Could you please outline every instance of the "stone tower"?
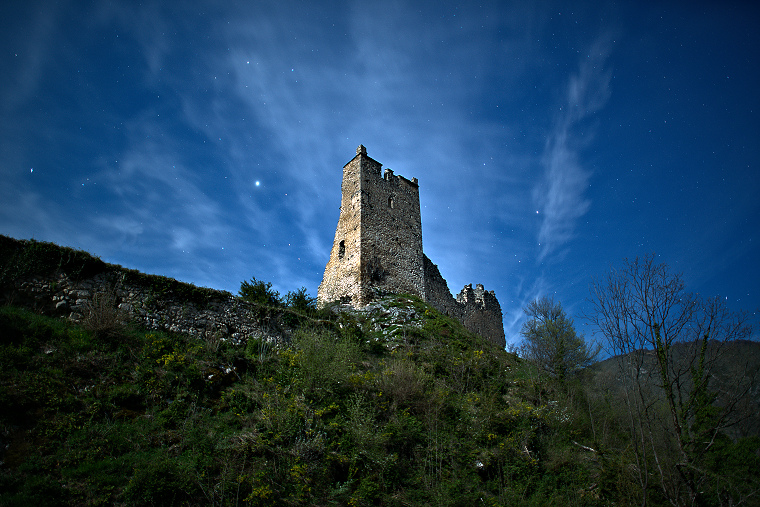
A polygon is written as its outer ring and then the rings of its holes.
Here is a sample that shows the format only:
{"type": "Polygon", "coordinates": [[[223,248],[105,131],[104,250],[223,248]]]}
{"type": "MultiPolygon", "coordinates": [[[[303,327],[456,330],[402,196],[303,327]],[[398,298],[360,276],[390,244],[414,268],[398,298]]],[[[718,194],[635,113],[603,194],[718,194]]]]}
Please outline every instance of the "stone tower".
{"type": "Polygon", "coordinates": [[[506,345],[500,305],[493,291],[486,291],[482,285],[466,285],[455,300],[437,267],[423,252],[418,180],[395,175],[389,168],[382,172],[382,165],[368,156],[365,147],[361,145],[357,148],[356,156],[343,167],[342,194],[339,219],[331,252],[317,296],[319,306],[338,301],[360,308],[372,301],[378,293],[404,293],[418,296],[441,312],[458,320],[468,329],[502,347],[506,345]]]}
{"type": "Polygon", "coordinates": [[[395,175],[389,168],[382,172],[382,164],[369,157],[364,146],[357,147],[356,156],[343,167],[342,194],[340,214],[330,258],[318,291],[318,303],[323,304],[338,300],[360,307],[371,301],[376,290],[395,293],[410,293],[425,298],[423,251],[418,183],[416,178],[408,179],[395,175]]]}

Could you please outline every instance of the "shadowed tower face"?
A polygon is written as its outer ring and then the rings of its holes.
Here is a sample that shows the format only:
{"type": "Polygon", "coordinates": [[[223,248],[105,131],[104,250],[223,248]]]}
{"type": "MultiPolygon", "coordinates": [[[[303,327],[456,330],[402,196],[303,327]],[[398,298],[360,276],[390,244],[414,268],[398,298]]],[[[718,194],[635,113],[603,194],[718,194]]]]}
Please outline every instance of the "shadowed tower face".
{"type": "Polygon", "coordinates": [[[382,170],[382,165],[368,156],[365,147],[360,145],[354,158],[344,166],[340,214],[330,258],[318,291],[318,301],[320,305],[339,300],[357,306],[363,306],[372,300],[378,289],[384,292],[407,293],[425,298],[425,285],[418,181],[394,175],[390,169],[382,170]]]}

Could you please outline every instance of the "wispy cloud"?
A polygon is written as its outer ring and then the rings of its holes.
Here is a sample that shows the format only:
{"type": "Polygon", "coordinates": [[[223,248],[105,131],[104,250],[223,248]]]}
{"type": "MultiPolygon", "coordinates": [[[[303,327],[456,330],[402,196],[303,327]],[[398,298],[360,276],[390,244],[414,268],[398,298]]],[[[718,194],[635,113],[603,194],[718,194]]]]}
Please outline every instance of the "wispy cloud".
{"type": "MultiPolygon", "coordinates": [[[[484,54],[479,42],[484,30],[495,33],[504,28],[494,19],[476,14],[457,18],[456,28],[399,3],[392,8],[378,6],[293,16],[287,10],[259,5],[230,13],[213,10],[205,16],[163,16],[156,4],[134,9],[121,4],[102,7],[92,17],[95,26],[140,48],[139,80],[130,87],[151,96],[125,117],[112,116],[124,141],[117,151],[99,153],[95,179],[101,192],[82,190],[84,203],[93,208],[107,198],[112,204],[87,218],[94,232],[87,247],[108,256],[109,250],[144,259],[157,248],[165,252],[165,259],[150,259],[151,265],[165,273],[168,266],[193,271],[192,277],[218,285],[199,265],[213,265],[211,252],[231,243],[247,253],[228,259],[223,276],[240,279],[254,274],[284,287],[317,286],[331,245],[339,201],[341,164],[349,160],[357,143],[367,144],[371,155],[404,176],[420,178],[426,251],[440,266],[455,293],[466,283],[482,282],[504,299],[517,290],[520,308],[537,285],[527,280],[518,287],[493,287],[490,281],[504,271],[503,253],[526,259],[528,249],[515,245],[526,240],[525,212],[530,206],[530,175],[536,164],[519,140],[525,126],[508,123],[510,104],[489,99],[495,81],[519,88],[519,76],[531,71],[522,54],[535,49],[526,33],[513,26],[494,54],[484,54]],[[330,22],[313,23],[316,15],[326,16],[330,22]]],[[[593,72],[583,67],[568,88],[567,103],[592,110],[593,72]]],[[[561,138],[581,119],[566,112],[557,121],[555,155],[570,144],[561,138]]],[[[457,10],[440,6],[441,19],[457,10]]]]}
{"type": "Polygon", "coordinates": [[[604,38],[597,41],[580,63],[578,71],[569,78],[565,96],[545,145],[542,162],[544,169],[543,179],[534,189],[533,194],[541,219],[538,235],[539,251],[538,261],[542,262],[551,255],[556,253],[573,238],[577,221],[589,210],[591,203],[586,194],[592,172],[584,163],[581,150],[594,138],[593,127],[587,120],[605,105],[610,95],[611,71],[604,67],[611,48],[608,39],[604,38]]]}
{"type": "Polygon", "coordinates": [[[233,80],[236,95],[282,157],[280,167],[291,184],[292,214],[298,219],[288,226],[300,229],[314,256],[326,262],[337,217],[341,165],[351,157],[356,144],[367,144],[371,155],[404,176],[420,178],[423,202],[431,207],[423,211],[426,251],[441,250],[435,262],[446,262],[445,257],[458,256],[449,263],[461,270],[466,252],[460,245],[482,245],[486,220],[472,212],[472,205],[485,196],[503,198],[506,172],[495,178],[493,156],[475,160],[468,153],[474,144],[491,155],[504,132],[504,126],[473,119],[472,108],[480,107],[481,87],[489,86],[482,73],[485,59],[471,42],[482,26],[465,26],[454,32],[415,12],[390,12],[380,6],[353,10],[320,28],[308,23],[293,27],[294,19],[282,13],[267,18],[245,17],[232,24],[226,35],[231,45],[225,64],[233,80]],[[335,45],[322,44],[326,39],[341,39],[340,54],[320,54],[322,50],[335,51],[335,45]],[[411,28],[417,23],[427,23],[423,35],[411,28]],[[469,184],[473,181],[481,182],[480,187],[469,184]],[[459,244],[457,252],[448,246],[459,244]]]}

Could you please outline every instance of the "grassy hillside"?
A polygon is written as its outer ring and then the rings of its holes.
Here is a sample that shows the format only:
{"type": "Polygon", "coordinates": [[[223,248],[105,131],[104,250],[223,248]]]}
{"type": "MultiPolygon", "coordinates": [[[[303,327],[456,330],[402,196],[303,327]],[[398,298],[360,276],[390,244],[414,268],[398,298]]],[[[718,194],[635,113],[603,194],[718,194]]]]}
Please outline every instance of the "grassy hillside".
{"type": "MultiPolygon", "coordinates": [[[[244,345],[147,330],[128,325],[105,329],[77,325],[15,306],[0,307],[0,505],[586,505],[639,505],[631,437],[615,390],[590,371],[561,384],[539,372],[531,364],[497,348],[413,296],[389,296],[365,312],[331,311],[285,312],[291,327],[297,329],[289,343],[277,347],[251,339],[244,345]]],[[[703,498],[706,505],[737,503],[752,504],[754,491],[760,490],[760,440],[756,436],[739,440],[721,439],[711,452],[708,472],[713,479],[703,498]]],[[[20,270],[6,263],[2,270],[5,281],[43,269],[99,268],[98,261],[81,252],[58,252],[44,243],[44,262],[26,253],[20,270]]],[[[665,503],[652,476],[650,503],[665,503]]]]}
{"type": "Polygon", "coordinates": [[[580,438],[586,423],[569,416],[568,408],[546,401],[517,358],[496,349],[414,298],[395,297],[385,305],[410,308],[421,317],[421,326],[397,330],[392,337],[365,330],[390,312],[367,316],[336,315],[325,327],[306,327],[297,333],[291,346],[275,349],[252,341],[243,349],[131,328],[98,340],[86,329],[8,306],[0,311],[0,397],[3,453],[0,474],[0,505],[56,504],[227,505],[333,504],[338,505],[472,505],[482,501],[487,505],[562,503],[589,504],[600,498],[595,467],[571,440],[580,438]]]}

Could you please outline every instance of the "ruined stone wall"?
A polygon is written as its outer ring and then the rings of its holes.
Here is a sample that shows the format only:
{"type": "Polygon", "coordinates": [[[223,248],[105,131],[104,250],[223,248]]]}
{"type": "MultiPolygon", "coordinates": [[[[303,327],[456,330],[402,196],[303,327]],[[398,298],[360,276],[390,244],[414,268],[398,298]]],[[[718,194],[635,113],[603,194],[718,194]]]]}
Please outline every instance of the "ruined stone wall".
{"type": "Polygon", "coordinates": [[[503,315],[498,301],[493,291],[485,291],[483,285],[478,284],[474,290],[471,284],[465,286],[455,300],[452,295],[445,280],[441,275],[437,266],[424,255],[425,271],[425,300],[442,313],[458,320],[469,330],[482,336],[500,347],[505,347],[506,343],[503,325],[503,315]]]}
{"type": "MultiPolygon", "coordinates": [[[[395,174],[387,168],[381,178],[379,174],[365,174],[363,181],[363,189],[367,199],[362,211],[362,251],[365,262],[364,282],[367,289],[379,288],[386,292],[414,294],[424,299],[424,285],[421,220],[419,198],[419,189],[415,179],[411,181],[395,174]]],[[[366,302],[371,299],[371,294],[367,294],[366,302]]]]}
{"type": "Polygon", "coordinates": [[[362,264],[361,239],[362,210],[367,199],[362,189],[363,173],[380,173],[380,164],[368,157],[360,157],[357,149],[357,156],[344,166],[341,190],[341,202],[339,218],[330,257],[324,273],[323,280],[318,289],[318,301],[320,305],[339,300],[347,303],[360,304],[365,298],[362,291],[362,275],[364,271],[362,264]]]}
{"type": "Polygon", "coordinates": [[[460,314],[456,301],[450,291],[446,281],[442,276],[437,266],[425,255],[424,258],[424,266],[425,286],[426,290],[424,299],[441,313],[450,316],[459,320],[460,314]]]}
{"type": "Polygon", "coordinates": [[[388,169],[381,175],[382,165],[368,156],[364,147],[360,146],[355,157],[343,167],[342,197],[340,213],[330,257],[318,293],[318,304],[339,300],[360,306],[372,301],[374,290],[398,293],[408,293],[424,297],[424,283],[422,253],[422,239],[418,184],[415,179],[410,180],[396,175],[388,169]]]}
{"type": "Polygon", "coordinates": [[[506,343],[503,325],[503,314],[494,292],[485,290],[482,284],[477,284],[475,290],[470,283],[462,289],[456,299],[457,305],[460,309],[461,314],[459,319],[466,328],[486,338],[501,347],[505,347],[506,343]]]}
{"type": "Polygon", "coordinates": [[[212,341],[229,340],[237,344],[245,343],[249,339],[260,339],[272,343],[288,341],[292,330],[282,325],[274,314],[266,311],[225,291],[201,288],[153,275],[142,275],[142,280],[149,284],[130,283],[127,276],[134,272],[108,264],[106,270],[88,278],[76,280],[61,272],[43,276],[38,275],[17,281],[0,295],[0,303],[26,306],[49,315],[66,317],[76,322],[82,319],[95,295],[112,297],[125,320],[133,322],[146,328],[184,334],[198,338],[212,341]],[[185,290],[203,292],[202,301],[188,301],[187,295],[165,289],[167,280],[185,290]],[[159,292],[149,286],[151,279],[156,279],[163,289],[159,292]]]}

